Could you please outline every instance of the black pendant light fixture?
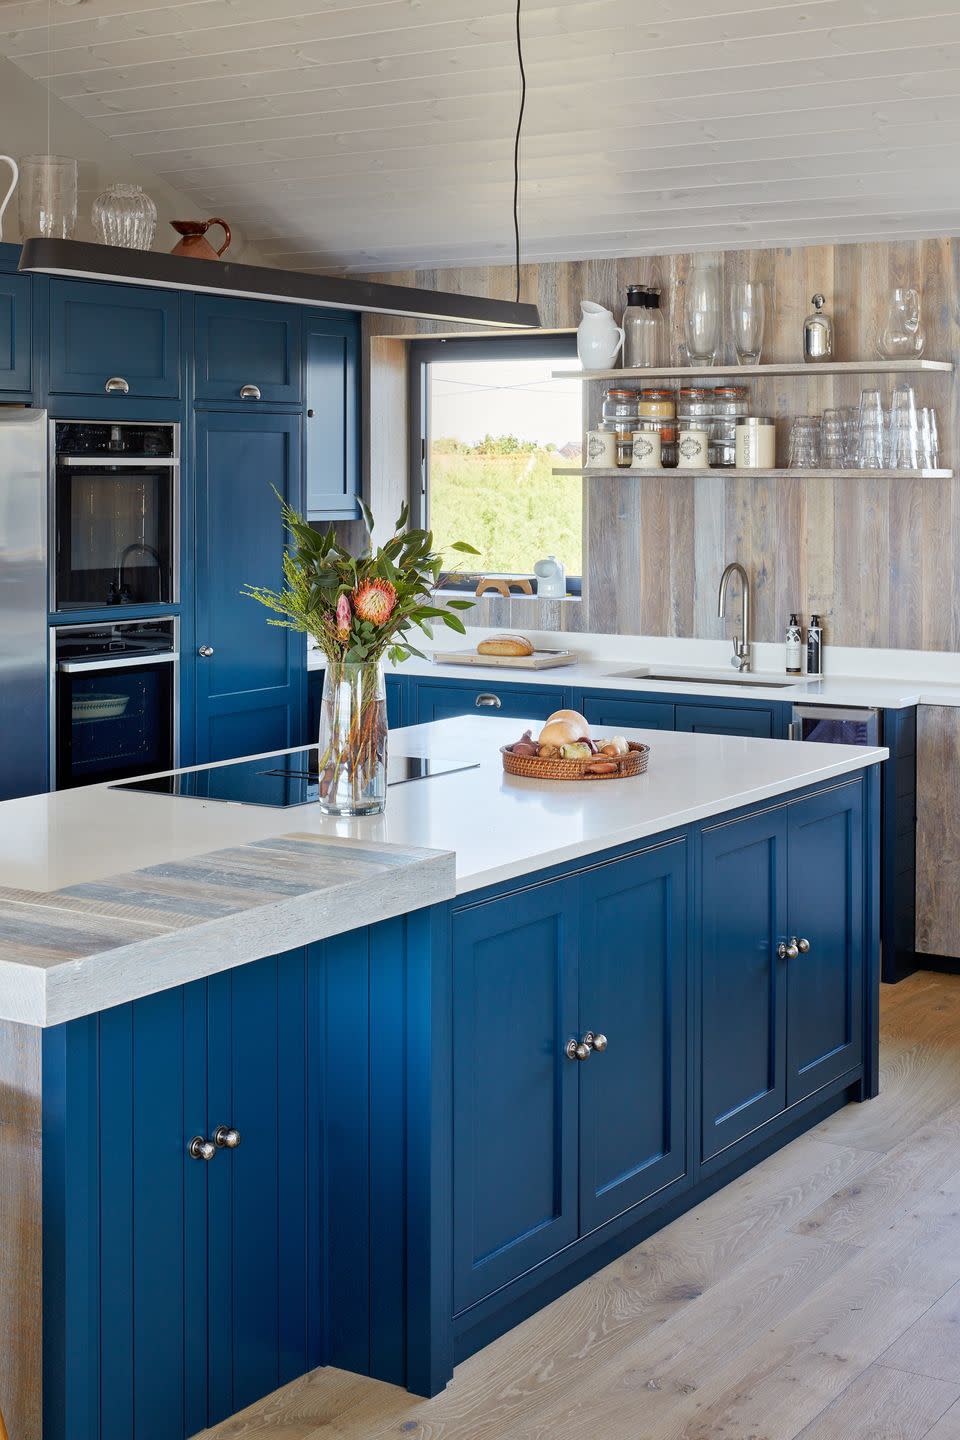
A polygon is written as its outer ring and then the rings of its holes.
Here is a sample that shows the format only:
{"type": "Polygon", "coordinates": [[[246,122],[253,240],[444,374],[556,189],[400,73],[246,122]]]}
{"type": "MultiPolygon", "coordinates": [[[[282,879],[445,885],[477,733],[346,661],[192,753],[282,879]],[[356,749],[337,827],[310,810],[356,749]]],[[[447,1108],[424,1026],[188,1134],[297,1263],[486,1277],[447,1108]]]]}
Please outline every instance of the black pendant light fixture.
{"type": "Polygon", "coordinates": [[[23,243],[19,269],[26,272],[267,300],[302,305],[489,327],[540,328],[537,305],[345,278],[318,276],[301,272],[222,261],[216,262],[64,239],[30,238],[23,243]]]}

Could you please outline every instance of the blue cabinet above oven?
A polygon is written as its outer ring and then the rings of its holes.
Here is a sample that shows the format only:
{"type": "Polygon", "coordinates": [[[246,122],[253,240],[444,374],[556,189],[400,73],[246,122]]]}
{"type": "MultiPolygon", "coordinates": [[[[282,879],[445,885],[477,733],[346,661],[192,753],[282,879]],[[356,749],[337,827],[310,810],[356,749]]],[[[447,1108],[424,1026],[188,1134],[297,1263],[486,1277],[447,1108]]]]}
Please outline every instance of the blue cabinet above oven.
{"type": "Polygon", "coordinates": [[[131,409],[138,398],[178,398],[181,392],[180,296],[175,292],[120,285],[54,279],[49,283],[50,393],[109,398],[125,411],[131,409]]]}
{"type": "Polygon", "coordinates": [[[297,306],[218,296],[199,296],[195,304],[195,388],[197,401],[240,402],[254,407],[258,404],[298,403],[302,398],[302,372],[300,346],[301,313],[297,306]]]}

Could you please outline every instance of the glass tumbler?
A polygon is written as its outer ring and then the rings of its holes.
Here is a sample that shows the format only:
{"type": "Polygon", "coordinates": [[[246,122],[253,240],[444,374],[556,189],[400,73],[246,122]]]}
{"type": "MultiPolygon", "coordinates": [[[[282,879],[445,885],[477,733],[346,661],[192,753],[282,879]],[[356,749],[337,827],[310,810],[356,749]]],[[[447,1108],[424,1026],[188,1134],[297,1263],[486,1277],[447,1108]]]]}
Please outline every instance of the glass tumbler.
{"type": "Polygon", "coordinates": [[[940,467],[939,439],[937,415],[936,410],[931,407],[923,407],[919,413],[920,441],[920,464],[923,469],[936,469],[940,467]]]}
{"type": "Polygon", "coordinates": [[[821,454],[821,465],[827,469],[841,469],[845,467],[846,441],[843,415],[839,409],[828,409],[823,412],[820,424],[821,454]]]}
{"type": "Polygon", "coordinates": [[[721,284],[719,267],[715,262],[695,261],[686,282],[684,297],[684,335],[689,362],[692,366],[713,364],[721,341],[722,322],[721,309],[721,284]]]}
{"type": "Polygon", "coordinates": [[[34,155],[23,158],[20,168],[19,215],[22,238],[38,236],[46,238],[69,239],[73,237],[77,220],[78,198],[78,162],[73,159],[51,155],[34,155]]]}
{"type": "Polygon", "coordinates": [[[856,458],[856,466],[860,469],[883,469],[885,464],[885,419],[879,389],[862,390],[858,420],[856,458]]]}
{"type": "Polygon", "coordinates": [[[819,416],[802,416],[794,419],[790,431],[788,461],[788,468],[819,469],[821,458],[820,421],[819,416]]]}
{"type": "Polygon", "coordinates": [[[920,428],[914,390],[909,386],[901,386],[894,389],[887,430],[887,465],[893,469],[916,469],[920,467],[920,428]]]}
{"type": "Polygon", "coordinates": [[[732,335],[738,362],[742,365],[750,365],[759,363],[763,345],[766,303],[764,285],[752,281],[734,282],[730,295],[732,335]]]}

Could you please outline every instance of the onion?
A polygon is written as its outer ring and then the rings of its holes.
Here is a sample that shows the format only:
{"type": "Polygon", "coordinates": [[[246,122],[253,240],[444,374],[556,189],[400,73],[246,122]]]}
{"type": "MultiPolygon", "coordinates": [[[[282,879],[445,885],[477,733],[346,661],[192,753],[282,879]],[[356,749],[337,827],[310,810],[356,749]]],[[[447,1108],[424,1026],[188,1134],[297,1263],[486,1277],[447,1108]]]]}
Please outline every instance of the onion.
{"type": "Polygon", "coordinates": [[[581,713],[571,709],[562,709],[555,712],[548,717],[548,724],[554,721],[564,720],[570,722],[577,727],[578,738],[590,736],[590,729],[588,721],[581,713]]]}
{"type": "Polygon", "coordinates": [[[581,737],[580,724],[574,724],[570,720],[561,718],[548,721],[538,737],[540,745],[554,745],[560,747],[564,745],[577,742],[581,737]]]}

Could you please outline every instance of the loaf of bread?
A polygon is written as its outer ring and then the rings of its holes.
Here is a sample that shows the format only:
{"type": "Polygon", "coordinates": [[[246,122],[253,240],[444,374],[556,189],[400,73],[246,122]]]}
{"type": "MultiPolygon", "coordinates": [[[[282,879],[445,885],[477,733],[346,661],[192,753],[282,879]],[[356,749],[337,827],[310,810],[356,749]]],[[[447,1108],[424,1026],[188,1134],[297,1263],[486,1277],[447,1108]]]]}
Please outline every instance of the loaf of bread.
{"type": "Polygon", "coordinates": [[[532,644],[527,638],[520,636],[503,634],[488,637],[477,644],[477,652],[481,654],[516,657],[522,657],[532,655],[535,649],[532,644]]]}

